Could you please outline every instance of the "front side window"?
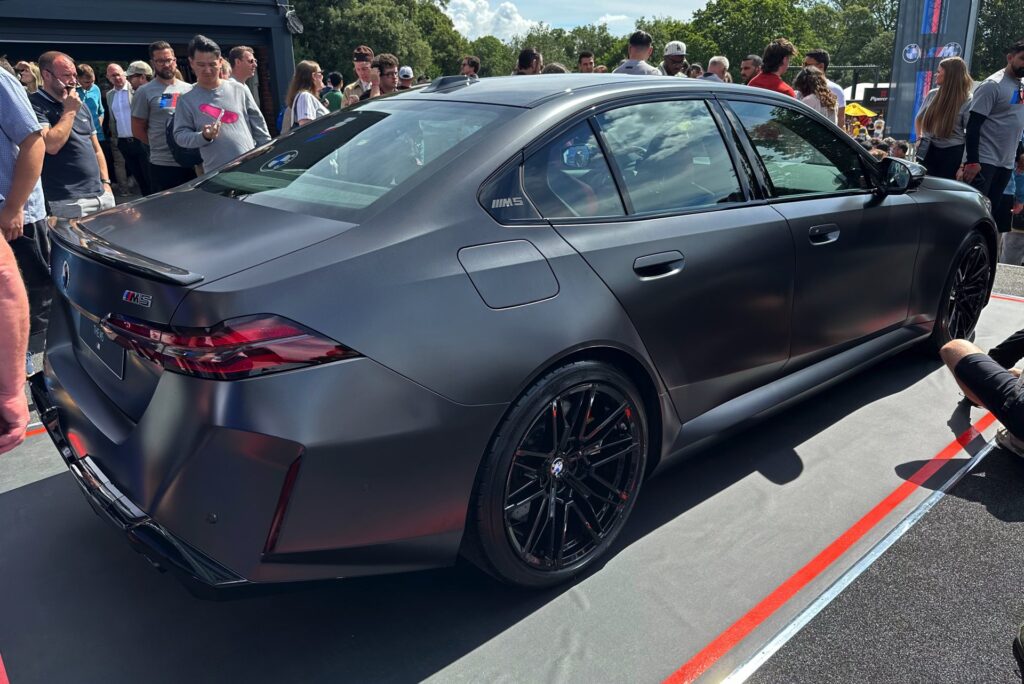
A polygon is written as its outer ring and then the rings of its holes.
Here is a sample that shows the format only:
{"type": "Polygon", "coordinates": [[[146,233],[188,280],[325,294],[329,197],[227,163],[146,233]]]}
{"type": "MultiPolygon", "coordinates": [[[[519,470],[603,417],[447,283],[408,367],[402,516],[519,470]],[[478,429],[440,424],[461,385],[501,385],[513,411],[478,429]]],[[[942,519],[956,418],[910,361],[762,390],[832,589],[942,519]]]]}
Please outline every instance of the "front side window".
{"type": "Polygon", "coordinates": [[[741,201],[744,197],[725,143],[705,102],[697,100],[680,100],[631,105],[600,114],[596,118],[609,150],[622,174],[625,188],[636,214],[671,212],[741,201]]]}
{"type": "Polygon", "coordinates": [[[512,108],[464,103],[422,101],[414,103],[393,98],[326,116],[274,141],[271,145],[245,155],[198,185],[201,190],[251,203],[297,212],[358,222],[364,211],[425,179],[490,132],[495,132],[516,113],[512,108]]]}
{"type": "Polygon", "coordinates": [[[778,196],[821,194],[869,190],[870,185],[858,154],[831,131],[801,112],[785,107],[759,103],[735,101],[728,103],[740,120],[761,160],[770,180],[774,194],[778,196]]]}
{"type": "Polygon", "coordinates": [[[600,147],[588,123],[584,121],[559,135],[527,159],[524,170],[524,180],[527,194],[546,218],[586,218],[619,217],[625,213],[616,187],[600,147]]]}

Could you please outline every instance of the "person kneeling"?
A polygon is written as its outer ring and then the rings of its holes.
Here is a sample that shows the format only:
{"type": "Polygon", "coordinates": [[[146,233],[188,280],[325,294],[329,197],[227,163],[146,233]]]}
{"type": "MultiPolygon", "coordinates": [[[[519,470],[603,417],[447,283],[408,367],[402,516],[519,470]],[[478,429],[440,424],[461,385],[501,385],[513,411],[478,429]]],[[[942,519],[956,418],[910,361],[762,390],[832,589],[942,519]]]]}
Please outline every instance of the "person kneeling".
{"type": "Polygon", "coordinates": [[[971,342],[959,338],[944,345],[940,351],[940,356],[968,400],[989,410],[1003,425],[996,435],[997,444],[1019,456],[1024,457],[1024,389],[1020,384],[1020,369],[1007,369],[971,342]]]}

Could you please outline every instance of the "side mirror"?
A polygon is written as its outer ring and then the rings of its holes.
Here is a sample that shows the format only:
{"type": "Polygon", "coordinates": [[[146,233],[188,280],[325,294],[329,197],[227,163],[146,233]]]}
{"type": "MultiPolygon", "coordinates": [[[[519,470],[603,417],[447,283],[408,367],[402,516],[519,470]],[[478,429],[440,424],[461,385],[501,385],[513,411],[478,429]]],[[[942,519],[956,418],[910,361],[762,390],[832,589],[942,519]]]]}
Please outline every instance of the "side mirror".
{"type": "Polygon", "coordinates": [[[927,170],[921,165],[907,160],[890,157],[886,157],[879,163],[880,181],[879,194],[883,195],[896,194],[902,194],[918,186],[925,177],[927,170]]]}

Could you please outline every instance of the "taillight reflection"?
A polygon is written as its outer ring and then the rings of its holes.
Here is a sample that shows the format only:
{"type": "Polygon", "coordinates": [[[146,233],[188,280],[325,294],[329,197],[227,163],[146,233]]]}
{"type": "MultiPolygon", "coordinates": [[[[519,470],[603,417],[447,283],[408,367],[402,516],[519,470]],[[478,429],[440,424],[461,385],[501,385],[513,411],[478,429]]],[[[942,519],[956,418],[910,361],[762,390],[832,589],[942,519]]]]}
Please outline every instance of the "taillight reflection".
{"type": "Polygon", "coordinates": [[[110,339],[170,371],[205,378],[225,380],[244,378],[352,358],[360,354],[335,341],[279,316],[261,315],[227,320],[209,328],[170,328],[118,315],[109,315],[100,324],[110,339]]]}

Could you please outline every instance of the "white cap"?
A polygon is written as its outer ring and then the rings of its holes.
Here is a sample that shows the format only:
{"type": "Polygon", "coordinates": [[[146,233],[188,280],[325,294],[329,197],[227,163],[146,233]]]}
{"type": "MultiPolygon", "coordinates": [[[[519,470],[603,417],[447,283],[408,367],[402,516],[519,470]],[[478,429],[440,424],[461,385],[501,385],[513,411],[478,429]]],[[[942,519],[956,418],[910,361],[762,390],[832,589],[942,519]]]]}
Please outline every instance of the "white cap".
{"type": "Polygon", "coordinates": [[[399,69],[398,76],[399,78],[405,80],[413,79],[415,75],[411,66],[403,66],[399,69]]]}
{"type": "Polygon", "coordinates": [[[665,46],[663,56],[686,56],[687,52],[686,44],[680,41],[669,41],[665,46]]]}

